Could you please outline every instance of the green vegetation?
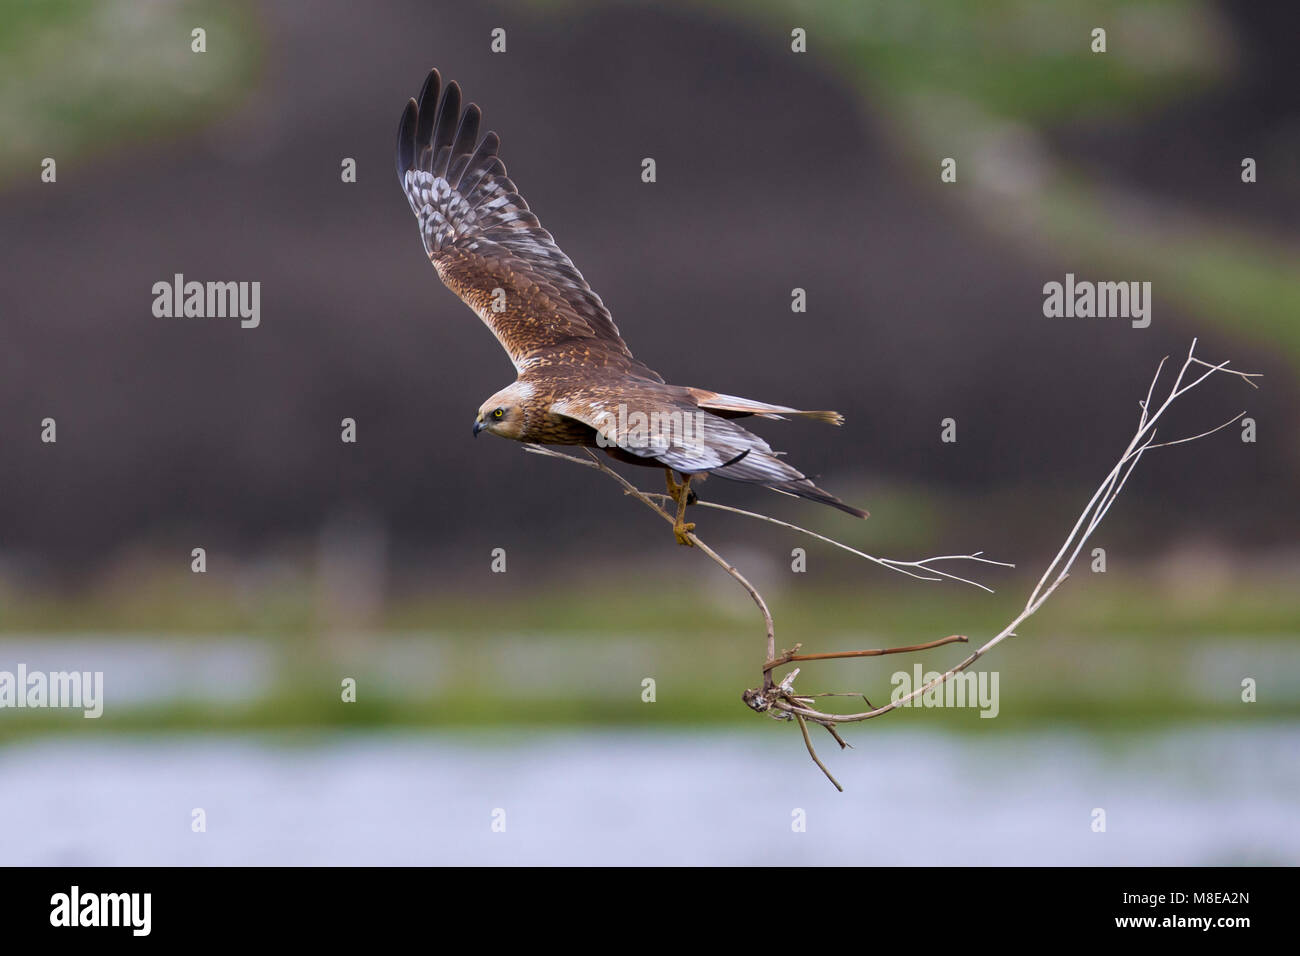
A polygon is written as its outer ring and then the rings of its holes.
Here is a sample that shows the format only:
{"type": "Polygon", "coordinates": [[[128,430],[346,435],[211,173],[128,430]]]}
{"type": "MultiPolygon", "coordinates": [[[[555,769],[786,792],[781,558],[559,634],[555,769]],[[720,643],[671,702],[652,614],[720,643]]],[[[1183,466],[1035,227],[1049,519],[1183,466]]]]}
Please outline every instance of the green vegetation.
{"type": "MultiPolygon", "coordinates": [[[[363,625],[326,627],[312,589],[288,587],[267,607],[256,597],[208,593],[195,575],[117,595],[107,592],[69,604],[8,596],[0,626],[0,654],[11,663],[23,652],[36,668],[41,646],[94,627],[75,639],[126,648],[152,665],[179,658],[176,686],[157,687],[141,699],[116,700],[108,677],[106,716],[93,722],[69,712],[8,711],[0,725],[0,739],[50,732],[321,730],[397,727],[764,725],[739,702],[740,691],[756,683],[763,642],[760,622],[746,598],[725,579],[687,585],[670,577],[599,588],[599,601],[565,587],[501,595],[486,614],[481,598],[464,597],[451,584],[432,596],[392,600],[378,619],[363,625]],[[228,673],[201,672],[205,695],[225,687],[229,697],[191,695],[194,662],[184,663],[186,649],[231,651],[248,658],[228,673]],[[340,703],[341,678],[357,679],[358,702],[340,703]],[[656,681],[656,702],[641,701],[643,679],[656,681]]],[[[982,667],[999,673],[1001,709],[996,725],[971,710],[905,710],[873,723],[871,729],[924,726],[977,734],[994,727],[1060,722],[1092,731],[1185,722],[1275,721],[1300,719],[1300,652],[1294,638],[1300,595],[1282,596],[1276,582],[1247,578],[1165,586],[1159,573],[1115,578],[1082,572],[1014,638],[989,655],[982,667]],[[1240,698],[1243,677],[1259,681],[1259,702],[1245,705],[1240,698]]],[[[961,631],[983,641],[1009,620],[1032,583],[1020,579],[997,595],[924,583],[861,590],[800,584],[768,588],[782,646],[801,641],[808,652],[910,644],[961,631]]],[[[889,699],[892,674],[954,663],[971,649],[958,645],[919,655],[804,665],[801,688],[865,691],[875,704],[889,699]]]]}
{"type": "MultiPolygon", "coordinates": [[[[665,571],[660,577],[640,571],[630,583],[625,576],[595,583],[595,599],[563,577],[517,591],[504,582],[489,607],[476,589],[459,590],[453,581],[422,595],[397,596],[365,628],[385,633],[428,632],[476,637],[493,633],[604,636],[615,626],[622,633],[678,633],[696,641],[720,630],[748,634],[759,621],[747,597],[718,571],[693,584],[665,571]],[[645,595],[672,596],[673,600],[647,600],[645,595]]],[[[0,635],[92,633],[108,637],[146,633],[183,635],[246,634],[274,641],[314,636],[329,615],[308,579],[265,581],[257,591],[192,574],[158,572],[133,578],[130,587],[107,587],[75,595],[9,590],[0,593],[0,635]]],[[[1225,634],[1265,636],[1294,632],[1300,619],[1300,594],[1286,586],[1290,571],[1170,584],[1154,572],[1108,576],[1089,574],[1086,564],[1034,619],[1035,629],[1066,621],[1079,636],[1139,633],[1149,638],[1212,637],[1225,634]]],[[[993,596],[962,585],[916,582],[872,571],[872,585],[798,583],[764,588],[775,613],[805,641],[822,640],[844,631],[896,634],[902,643],[940,636],[960,627],[992,633],[1013,616],[1034,582],[1019,576],[999,583],[993,596]]]]}
{"type": "Polygon", "coordinates": [[[81,162],[100,160],[106,146],[110,148],[155,137],[168,137],[206,127],[255,83],[260,50],[248,7],[243,3],[222,3],[215,0],[184,0],[163,4],[116,0],[0,0],[0,165],[0,180],[29,175],[35,181],[45,157],[56,158],[61,175],[81,162]],[[191,31],[198,26],[206,30],[206,53],[191,52],[191,31]]]}
{"type": "Polygon", "coordinates": [[[740,20],[755,20],[787,37],[794,26],[807,30],[809,50],[825,50],[858,88],[874,100],[898,104],[921,95],[963,99],[991,116],[1039,122],[1142,109],[1204,88],[1220,74],[1224,57],[1218,43],[1212,6],[1198,0],[1115,0],[1044,3],[1034,0],[926,0],[922,3],[863,0],[849,4],[836,0],[717,0],[713,5],[740,20]],[[1108,56],[1102,59],[1090,51],[1092,29],[1107,29],[1108,56]]]}

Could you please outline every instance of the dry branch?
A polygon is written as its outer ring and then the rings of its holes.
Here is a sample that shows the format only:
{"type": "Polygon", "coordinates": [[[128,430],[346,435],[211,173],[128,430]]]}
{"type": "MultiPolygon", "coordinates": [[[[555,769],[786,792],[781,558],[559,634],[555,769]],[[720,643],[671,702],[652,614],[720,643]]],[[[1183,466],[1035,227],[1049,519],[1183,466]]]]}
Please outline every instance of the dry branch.
{"type": "MultiPolygon", "coordinates": [[[[1195,356],[1195,338],[1167,396],[1153,413],[1151,402],[1168,357],[1161,359],[1144,400],[1138,402],[1141,410],[1137,429],[1115,465],[1102,481],[1018,614],[1003,630],[937,678],[887,704],[856,713],[830,713],[813,707],[816,696],[866,696],[831,694],[798,695],[793,686],[798,667],[777,682],[771,673],[778,667],[800,661],[836,659],[921,651],[968,639],[960,634],[922,644],[893,648],[806,655],[797,655],[800,645],[776,655],[774,620],[760,592],[733,566],[691,532],[689,539],[742,586],[761,611],[766,631],[766,653],[760,687],[746,690],[741,698],[754,711],[797,722],[811,758],[838,790],[843,789],[818,757],[807,730],[809,720],[826,728],[842,748],[848,746],[836,731],[836,724],[858,722],[881,716],[942,685],[1015,633],[1017,628],[1040,608],[1066,579],[1075,560],[1108,511],[1144,454],[1151,450],[1186,443],[1211,435],[1243,418],[1245,411],[1213,429],[1185,438],[1156,443],[1156,423],[1178,398],[1218,372],[1237,375],[1253,387],[1256,374],[1229,369],[1229,361],[1213,365],[1195,356]],[[1195,366],[1207,369],[1185,383],[1188,371],[1195,366]]],[[[876,557],[812,531],[758,513],[702,501],[697,506],[734,513],[809,535],[888,569],[926,581],[952,580],[991,591],[987,586],[932,566],[944,561],[968,561],[1007,567],[1015,566],[982,557],[982,552],[964,555],[948,555],[908,561],[876,557]]],[[[642,492],[587,449],[588,460],[531,444],[526,450],[598,469],[622,484],[624,490],[672,524],[675,518],[659,504],[669,496],[642,492]]]]}

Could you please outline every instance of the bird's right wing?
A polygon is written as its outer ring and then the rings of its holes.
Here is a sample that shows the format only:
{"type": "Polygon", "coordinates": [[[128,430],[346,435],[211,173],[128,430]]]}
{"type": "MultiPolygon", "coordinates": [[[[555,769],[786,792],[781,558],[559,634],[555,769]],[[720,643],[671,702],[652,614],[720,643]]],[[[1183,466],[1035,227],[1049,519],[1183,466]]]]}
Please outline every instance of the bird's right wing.
{"type": "Polygon", "coordinates": [[[660,377],[635,360],[603,303],[519,195],[498,155],[499,137],[492,131],[479,140],[480,109],[473,103],[461,110],[461,91],[454,81],[443,88],[438,70],[432,70],[419,97],[408,102],[398,131],[396,155],[398,178],[416,216],[425,250],[445,285],[477,313],[499,341],[520,373],[546,364],[626,369],[655,380],[660,377]]]}

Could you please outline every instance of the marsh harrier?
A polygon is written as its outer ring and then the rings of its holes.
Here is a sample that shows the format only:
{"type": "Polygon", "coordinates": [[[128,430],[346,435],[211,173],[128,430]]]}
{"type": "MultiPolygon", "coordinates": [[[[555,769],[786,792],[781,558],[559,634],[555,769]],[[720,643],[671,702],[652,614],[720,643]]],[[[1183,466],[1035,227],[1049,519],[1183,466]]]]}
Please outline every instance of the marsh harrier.
{"type": "Polygon", "coordinates": [[[664,467],[668,489],[677,507],[675,535],[685,545],[694,526],[684,521],[692,477],[710,473],[830,505],[860,518],[868,515],[817,487],[810,478],[782,460],[763,439],[735,422],[738,418],[799,416],[839,424],[844,418],[834,411],[805,411],[696,388],[673,385],[633,356],[603,303],[522,199],[498,155],[500,141],[495,131],[479,137],[481,111],[472,103],[462,108],[461,88],[454,82],[443,87],[438,71],[431,71],[418,98],[409,100],[400,122],[396,152],[397,174],[418,223],[425,250],[444,284],[476,312],[506,350],[517,371],[517,380],[482,403],[472,428],[475,435],[483,431],[525,443],[598,447],[621,462],[664,467]]]}

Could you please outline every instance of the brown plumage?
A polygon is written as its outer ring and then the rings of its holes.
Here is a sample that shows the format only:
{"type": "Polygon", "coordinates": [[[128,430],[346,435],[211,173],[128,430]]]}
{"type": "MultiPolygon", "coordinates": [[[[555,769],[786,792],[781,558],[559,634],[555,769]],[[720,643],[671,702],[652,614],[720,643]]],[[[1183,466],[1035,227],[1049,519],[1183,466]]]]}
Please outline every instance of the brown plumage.
{"type": "Polygon", "coordinates": [[[734,422],[735,418],[800,416],[840,424],[843,416],[831,411],[805,411],[672,384],[633,356],[603,303],[529,209],[498,158],[499,138],[493,131],[479,138],[480,109],[471,103],[462,110],[460,89],[454,82],[443,87],[438,70],[432,70],[419,97],[408,102],[397,133],[397,173],[419,225],[424,246],[442,281],[479,315],[507,352],[517,371],[517,380],[481,405],[474,429],[529,443],[601,447],[618,460],[666,467],[687,476],[711,473],[827,504],[864,519],[868,513],[839,501],[779,457],[763,439],[734,422]]]}

